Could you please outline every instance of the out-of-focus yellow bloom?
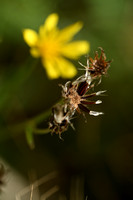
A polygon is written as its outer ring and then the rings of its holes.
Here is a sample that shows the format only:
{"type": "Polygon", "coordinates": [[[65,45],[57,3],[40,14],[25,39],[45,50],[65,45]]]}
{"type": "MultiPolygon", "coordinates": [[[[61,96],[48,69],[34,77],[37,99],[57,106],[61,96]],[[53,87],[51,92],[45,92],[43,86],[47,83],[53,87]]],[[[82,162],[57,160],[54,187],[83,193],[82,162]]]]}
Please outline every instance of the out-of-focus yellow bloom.
{"type": "Polygon", "coordinates": [[[64,78],[71,78],[76,75],[77,70],[76,69],[74,65],[69,61],[65,58],[72,59],[76,59],[80,56],[89,52],[89,43],[86,41],[78,41],[70,42],[75,34],[82,28],[82,23],[78,22],[67,27],[61,30],[60,31],[57,27],[58,20],[58,16],[56,13],[52,13],[54,14],[49,15],[44,24],[40,27],[39,32],[40,33],[36,33],[34,30],[28,29],[24,29],[23,34],[24,39],[26,43],[30,46],[30,52],[32,56],[37,58],[40,57],[42,58],[42,63],[47,72],[48,76],[52,79],[60,77],[60,76],[64,78]]]}

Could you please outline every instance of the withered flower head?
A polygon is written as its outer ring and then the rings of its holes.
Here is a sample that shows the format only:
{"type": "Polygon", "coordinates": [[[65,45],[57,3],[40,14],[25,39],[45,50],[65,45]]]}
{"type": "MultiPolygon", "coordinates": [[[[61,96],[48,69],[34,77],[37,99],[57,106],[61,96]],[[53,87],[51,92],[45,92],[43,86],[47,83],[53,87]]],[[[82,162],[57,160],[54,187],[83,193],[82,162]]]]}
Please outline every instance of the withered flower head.
{"type": "Polygon", "coordinates": [[[111,62],[112,61],[106,61],[106,56],[103,49],[100,46],[101,54],[99,58],[98,56],[98,52],[96,51],[94,59],[93,60],[90,56],[87,60],[87,66],[84,66],[84,65],[80,63],[85,69],[85,74],[82,75],[72,82],[73,81],[68,81],[65,85],[61,85],[62,89],[63,104],[58,104],[54,107],[52,111],[52,115],[51,119],[49,123],[49,128],[53,134],[54,132],[59,135],[60,139],[61,137],[61,133],[67,130],[69,125],[73,126],[70,121],[73,117],[76,112],[78,113],[82,113],[83,115],[84,111],[90,115],[97,116],[103,114],[102,112],[93,111],[88,107],[92,104],[99,104],[103,102],[100,100],[90,100],[92,96],[93,97],[101,95],[106,91],[101,91],[90,93],[92,92],[90,92],[93,87],[93,90],[96,85],[96,81],[99,77],[101,82],[101,76],[106,74],[111,62]]]}
{"type": "Polygon", "coordinates": [[[70,123],[70,117],[66,107],[66,105],[59,104],[55,105],[52,109],[52,115],[49,122],[49,128],[51,131],[51,133],[54,133],[59,134],[60,139],[62,139],[61,137],[61,133],[67,130],[70,123]]]}
{"type": "Polygon", "coordinates": [[[90,57],[88,58],[89,60],[89,64],[88,71],[89,71],[92,78],[102,77],[100,76],[107,74],[107,71],[110,65],[110,63],[113,61],[106,61],[106,56],[103,49],[100,47],[98,48],[101,50],[101,54],[99,58],[98,51],[95,52],[95,56],[94,59],[90,57]]]}
{"type": "Polygon", "coordinates": [[[93,101],[87,100],[90,98],[94,96],[100,95],[100,94],[104,92],[105,91],[100,91],[95,93],[91,93],[89,94],[88,92],[93,86],[94,85],[90,86],[89,85],[86,81],[78,83],[77,81],[73,82],[67,82],[64,87],[63,85],[62,88],[63,88],[62,95],[64,97],[66,104],[67,104],[70,111],[68,112],[72,113],[73,116],[76,110],[79,114],[80,113],[83,111],[89,113],[91,115],[92,115],[96,116],[104,113],[100,112],[97,112],[89,110],[89,108],[85,105],[98,104],[102,103],[103,102],[99,100],[95,101],[93,101]]]}

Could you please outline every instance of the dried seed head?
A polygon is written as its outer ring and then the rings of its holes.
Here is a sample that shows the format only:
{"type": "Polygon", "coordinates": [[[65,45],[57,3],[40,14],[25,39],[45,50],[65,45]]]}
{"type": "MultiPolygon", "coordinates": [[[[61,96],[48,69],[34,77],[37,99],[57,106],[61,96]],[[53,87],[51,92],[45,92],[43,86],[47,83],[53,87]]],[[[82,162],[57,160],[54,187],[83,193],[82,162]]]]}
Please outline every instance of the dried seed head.
{"type": "Polygon", "coordinates": [[[98,53],[97,51],[96,51],[94,59],[90,57],[87,58],[87,66],[82,65],[84,64],[79,64],[85,68],[85,73],[86,74],[82,75],[72,82],[71,81],[67,81],[65,85],[61,85],[62,89],[62,96],[64,101],[63,104],[58,104],[52,108],[52,116],[49,123],[49,127],[52,133],[60,134],[59,135],[60,139],[61,137],[61,133],[67,130],[70,124],[73,128],[73,126],[70,121],[73,117],[76,111],[78,111],[78,113],[82,113],[85,112],[89,114],[94,116],[98,116],[103,114],[103,112],[91,111],[88,107],[89,105],[102,103],[102,101],[101,100],[91,101],[90,98],[93,97],[102,95],[102,94],[107,91],[100,91],[91,93],[90,90],[93,89],[96,84],[98,78],[100,84],[101,80],[101,76],[107,74],[107,71],[110,65],[111,61],[106,61],[106,56],[103,49],[100,46],[101,54],[99,58],[98,53]]]}
{"type": "MultiPolygon", "coordinates": [[[[87,112],[87,113],[92,115],[92,112],[94,111],[90,111],[87,106],[88,105],[95,104],[99,104],[103,102],[101,100],[93,101],[87,100],[90,98],[94,96],[96,96],[101,93],[100,92],[95,93],[88,94],[88,92],[91,88],[87,82],[88,81],[79,82],[78,84],[78,81],[74,81],[74,83],[68,84],[70,85],[66,88],[65,86],[62,88],[65,88],[63,91],[63,96],[67,105],[68,105],[69,112],[71,113],[71,116],[75,114],[75,111],[78,111],[78,113],[87,112]]],[[[102,91],[101,91],[102,94],[104,92],[102,91]]]]}
{"type": "Polygon", "coordinates": [[[110,63],[113,61],[106,61],[106,56],[103,49],[100,46],[99,49],[101,50],[101,54],[99,58],[98,51],[95,52],[95,56],[94,59],[90,57],[89,58],[89,64],[88,71],[90,72],[90,76],[93,78],[101,77],[103,75],[107,74],[107,71],[110,65],[110,63]]]}
{"type": "Polygon", "coordinates": [[[66,107],[66,105],[56,104],[58,105],[55,105],[52,109],[52,115],[49,122],[49,129],[51,130],[51,134],[52,133],[56,132],[54,133],[59,134],[59,136],[62,140],[61,136],[61,133],[67,130],[69,126],[70,122],[70,117],[69,112],[67,112],[65,111],[66,107]]]}
{"type": "Polygon", "coordinates": [[[98,85],[99,84],[101,83],[101,77],[102,75],[106,75],[107,73],[108,67],[109,69],[110,63],[113,61],[106,61],[106,56],[103,49],[100,46],[99,49],[101,50],[101,54],[99,58],[98,51],[95,52],[95,56],[94,59],[90,57],[87,58],[87,64],[86,66],[81,63],[79,63],[80,65],[84,67],[86,72],[85,75],[80,76],[79,78],[80,82],[84,81],[88,81],[87,82],[90,86],[92,82],[95,79],[100,78],[98,85]]]}

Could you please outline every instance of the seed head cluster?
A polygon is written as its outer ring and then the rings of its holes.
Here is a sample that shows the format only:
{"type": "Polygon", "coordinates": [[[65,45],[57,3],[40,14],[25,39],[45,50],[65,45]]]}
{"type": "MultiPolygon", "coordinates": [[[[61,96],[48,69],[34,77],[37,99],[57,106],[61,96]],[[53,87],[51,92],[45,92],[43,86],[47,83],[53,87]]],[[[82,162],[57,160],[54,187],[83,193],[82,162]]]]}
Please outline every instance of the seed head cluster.
{"type": "Polygon", "coordinates": [[[55,133],[59,135],[60,139],[61,138],[61,134],[68,129],[69,125],[73,128],[74,128],[72,123],[71,122],[75,114],[76,113],[80,114],[87,113],[90,115],[97,116],[103,114],[102,112],[92,111],[88,106],[92,104],[99,104],[103,101],[99,100],[94,101],[90,99],[95,96],[99,96],[103,94],[105,91],[100,91],[91,93],[90,90],[95,86],[97,85],[97,81],[95,80],[99,80],[99,84],[100,84],[102,76],[107,74],[107,71],[110,65],[111,61],[106,61],[106,56],[102,48],[100,46],[101,54],[99,58],[98,53],[97,51],[96,51],[94,59],[90,57],[87,58],[87,66],[84,66],[84,65],[80,63],[84,68],[85,69],[85,73],[84,74],[73,81],[67,81],[65,85],[61,85],[62,89],[62,93],[63,103],[58,104],[53,107],[52,111],[52,115],[49,122],[49,128],[51,131],[51,133],[55,133]]]}

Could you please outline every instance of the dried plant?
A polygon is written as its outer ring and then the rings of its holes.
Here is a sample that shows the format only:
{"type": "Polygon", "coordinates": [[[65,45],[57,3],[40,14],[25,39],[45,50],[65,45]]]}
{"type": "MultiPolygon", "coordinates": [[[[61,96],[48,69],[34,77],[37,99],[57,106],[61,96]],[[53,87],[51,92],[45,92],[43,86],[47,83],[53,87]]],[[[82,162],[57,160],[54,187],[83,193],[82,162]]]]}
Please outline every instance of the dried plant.
{"type": "Polygon", "coordinates": [[[61,137],[61,133],[67,130],[70,124],[73,128],[73,124],[71,122],[72,119],[75,114],[76,113],[80,114],[84,112],[88,113],[90,115],[97,116],[103,114],[103,112],[92,111],[88,106],[92,104],[99,104],[103,102],[101,100],[91,101],[91,97],[98,96],[102,95],[105,91],[100,91],[91,93],[90,90],[96,86],[96,80],[100,78],[100,81],[103,75],[107,74],[107,71],[110,65],[111,61],[106,61],[106,56],[103,49],[100,47],[101,52],[100,59],[98,56],[98,52],[96,51],[94,59],[90,58],[92,57],[87,58],[87,67],[82,64],[81,64],[85,69],[85,74],[82,75],[72,82],[73,81],[67,81],[65,85],[61,85],[62,89],[62,93],[63,103],[58,104],[52,108],[52,115],[50,119],[49,126],[50,131],[51,129],[51,133],[54,133],[59,134],[60,139],[61,137]]]}

